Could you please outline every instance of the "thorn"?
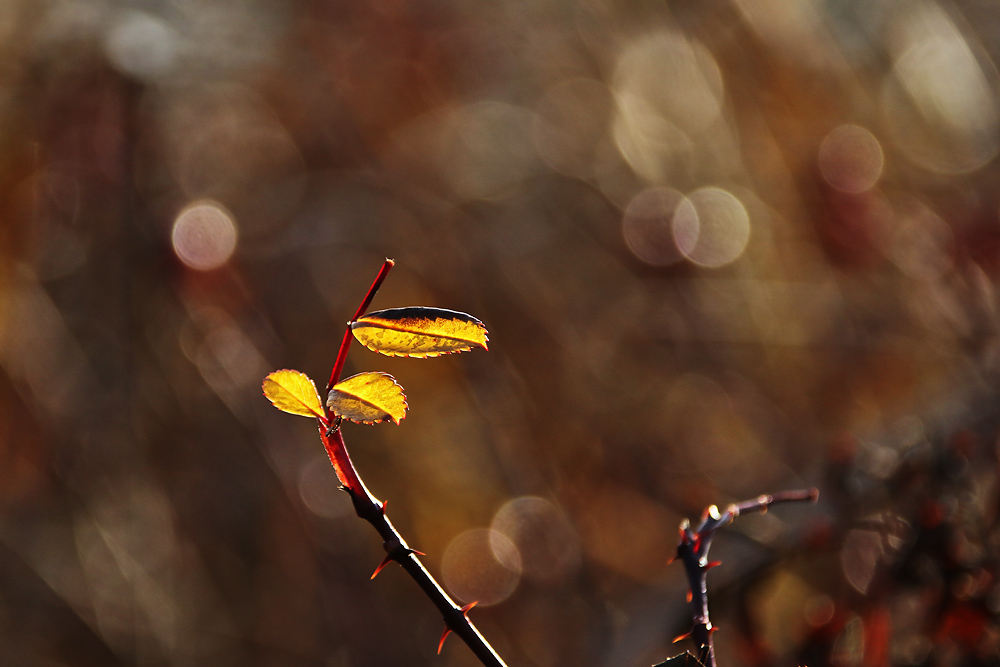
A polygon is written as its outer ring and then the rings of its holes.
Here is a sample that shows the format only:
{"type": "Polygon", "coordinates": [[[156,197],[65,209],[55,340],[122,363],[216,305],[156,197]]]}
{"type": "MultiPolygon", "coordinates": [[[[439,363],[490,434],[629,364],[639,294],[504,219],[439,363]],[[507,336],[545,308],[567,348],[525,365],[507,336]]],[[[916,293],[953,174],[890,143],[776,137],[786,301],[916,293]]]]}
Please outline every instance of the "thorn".
{"type": "Polygon", "coordinates": [[[444,631],[442,632],[437,650],[437,654],[440,655],[445,641],[447,637],[451,632],[451,628],[445,627],[444,631]]]}
{"type": "MultiPolygon", "coordinates": [[[[440,638],[437,653],[440,654],[445,641],[448,636],[452,631],[447,625],[444,629],[440,638]]],[[[459,610],[465,615],[467,615],[468,611],[477,605],[479,601],[474,601],[463,606],[459,610]]]]}
{"type": "Polygon", "coordinates": [[[693,598],[693,594],[691,590],[689,590],[686,595],[686,599],[687,603],[691,603],[693,598]]]}
{"type": "Polygon", "coordinates": [[[672,643],[676,643],[690,636],[691,632],[689,631],[687,632],[682,634],[676,637],[672,640],[672,643]]]}
{"type": "Polygon", "coordinates": [[[707,571],[708,570],[718,566],[721,565],[721,561],[712,561],[708,563],[707,564],[704,569],[707,571]]]}
{"type": "Polygon", "coordinates": [[[387,499],[381,502],[381,504],[380,509],[383,515],[385,515],[386,509],[388,503],[388,499],[387,499]]]}
{"type": "Polygon", "coordinates": [[[373,580],[392,559],[390,555],[387,554],[380,563],[372,575],[371,574],[370,580],[373,580]]]}
{"type": "Polygon", "coordinates": [[[427,555],[423,552],[413,549],[408,549],[409,553],[414,554],[420,556],[425,556],[427,555]]]}

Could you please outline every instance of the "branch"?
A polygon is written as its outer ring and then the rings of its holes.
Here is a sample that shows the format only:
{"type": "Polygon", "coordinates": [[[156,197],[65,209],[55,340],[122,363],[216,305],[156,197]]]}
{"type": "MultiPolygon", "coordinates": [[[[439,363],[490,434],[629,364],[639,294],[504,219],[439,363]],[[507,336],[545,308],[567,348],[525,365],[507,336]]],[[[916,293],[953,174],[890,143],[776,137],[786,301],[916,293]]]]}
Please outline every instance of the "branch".
{"type": "MultiPolygon", "coordinates": [[[[506,667],[504,662],[466,615],[474,604],[461,607],[456,604],[421,563],[417,556],[422,554],[410,548],[386,516],[385,503],[378,500],[371,494],[358,474],[348,454],[339,423],[332,421],[327,407],[327,416],[330,423],[339,424],[330,427],[317,420],[321,440],[344,488],[350,496],[357,515],[371,524],[382,538],[386,556],[373,575],[372,579],[388,563],[394,561],[400,564],[442,614],[445,622],[445,630],[438,648],[439,652],[448,633],[453,632],[465,642],[485,667],[506,667]]],[[[387,258],[360,306],[348,324],[327,388],[327,393],[339,380],[353,336],[350,324],[363,315],[394,262],[387,258]]]]}
{"type": "Polygon", "coordinates": [[[708,553],[716,531],[721,527],[731,522],[739,515],[757,512],[766,512],[771,505],[788,502],[817,501],[818,489],[812,489],[784,492],[772,495],[762,495],[753,499],[730,505],[722,514],[715,505],[706,508],[696,529],[692,529],[689,519],[683,520],[680,526],[680,542],[677,548],[676,558],[682,560],[689,581],[693,623],[690,635],[698,648],[698,660],[706,667],[716,667],[712,634],[715,629],[712,625],[709,616],[707,590],[707,571],[720,563],[708,561],[708,553]]]}

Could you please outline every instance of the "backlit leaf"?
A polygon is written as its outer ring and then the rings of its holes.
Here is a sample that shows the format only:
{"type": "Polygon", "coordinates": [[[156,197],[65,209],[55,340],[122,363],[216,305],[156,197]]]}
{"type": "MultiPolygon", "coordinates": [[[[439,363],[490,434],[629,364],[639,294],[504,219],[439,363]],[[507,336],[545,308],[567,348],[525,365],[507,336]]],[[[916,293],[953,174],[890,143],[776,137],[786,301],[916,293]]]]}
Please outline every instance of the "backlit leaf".
{"type": "Polygon", "coordinates": [[[270,373],[264,380],[262,387],[265,396],[280,410],[294,414],[312,417],[325,417],[320,398],[312,380],[303,373],[295,370],[281,370],[270,373]]]}
{"type": "Polygon", "coordinates": [[[370,424],[390,420],[397,424],[404,418],[407,408],[406,399],[401,386],[388,374],[380,372],[365,372],[346,379],[335,385],[329,393],[327,404],[335,415],[360,423],[370,424]]]}
{"type": "Polygon", "coordinates": [[[467,314],[456,311],[427,307],[405,307],[374,312],[353,322],[351,326],[355,338],[369,349],[388,356],[435,357],[444,354],[467,351],[475,347],[487,349],[488,333],[482,322],[467,314]]]}

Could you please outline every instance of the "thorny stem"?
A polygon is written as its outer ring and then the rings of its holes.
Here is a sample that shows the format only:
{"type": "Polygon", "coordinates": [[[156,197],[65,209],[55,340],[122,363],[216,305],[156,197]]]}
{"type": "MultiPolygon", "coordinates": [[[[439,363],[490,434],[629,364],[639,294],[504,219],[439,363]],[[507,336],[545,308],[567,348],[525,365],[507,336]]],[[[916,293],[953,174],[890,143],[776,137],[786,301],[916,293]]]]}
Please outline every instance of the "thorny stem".
{"type": "Polygon", "coordinates": [[[811,489],[785,492],[772,495],[761,495],[756,498],[731,505],[722,513],[713,505],[706,509],[697,528],[693,529],[686,518],[680,525],[680,542],[677,549],[677,558],[683,562],[690,586],[693,626],[690,635],[698,648],[698,659],[706,667],[716,667],[712,634],[714,630],[709,617],[706,576],[707,571],[720,563],[708,561],[708,554],[716,529],[733,521],[738,515],[756,512],[766,512],[771,505],[786,502],[815,501],[818,497],[818,489],[811,489]]]}
{"type": "MultiPolygon", "coordinates": [[[[469,607],[459,607],[420,562],[415,551],[411,549],[386,516],[385,503],[378,500],[370,493],[355,469],[346,448],[341,430],[329,427],[330,416],[328,411],[326,424],[318,420],[320,437],[345,491],[349,494],[357,515],[371,524],[382,538],[387,561],[394,561],[400,564],[442,614],[447,631],[453,632],[465,642],[484,666],[491,667],[507,667],[504,662],[467,616],[469,607]]],[[[350,324],[363,315],[394,262],[387,258],[380,271],[347,328],[327,388],[327,393],[338,381],[353,337],[350,324]]]]}

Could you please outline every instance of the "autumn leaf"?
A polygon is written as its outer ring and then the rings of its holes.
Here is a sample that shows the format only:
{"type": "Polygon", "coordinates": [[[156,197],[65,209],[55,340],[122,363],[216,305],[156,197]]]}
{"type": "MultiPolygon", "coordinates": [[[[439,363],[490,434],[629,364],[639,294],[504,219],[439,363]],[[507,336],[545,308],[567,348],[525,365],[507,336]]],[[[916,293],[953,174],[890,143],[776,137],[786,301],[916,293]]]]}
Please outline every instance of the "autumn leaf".
{"type": "Polygon", "coordinates": [[[353,322],[351,326],[355,338],[370,350],[389,356],[402,356],[424,358],[466,351],[476,347],[487,349],[488,333],[482,322],[467,314],[456,311],[427,307],[404,307],[373,312],[353,322]]]}
{"type": "Polygon", "coordinates": [[[360,423],[370,424],[390,420],[397,424],[404,418],[407,408],[406,399],[401,386],[388,374],[380,372],[366,372],[348,378],[335,385],[329,393],[327,404],[335,415],[360,423]]]}
{"type": "Polygon", "coordinates": [[[265,396],[279,409],[286,412],[311,417],[325,417],[320,398],[312,380],[303,373],[295,370],[281,370],[270,373],[264,380],[262,387],[265,396]]]}

